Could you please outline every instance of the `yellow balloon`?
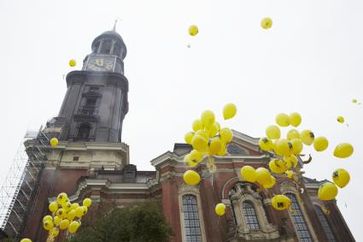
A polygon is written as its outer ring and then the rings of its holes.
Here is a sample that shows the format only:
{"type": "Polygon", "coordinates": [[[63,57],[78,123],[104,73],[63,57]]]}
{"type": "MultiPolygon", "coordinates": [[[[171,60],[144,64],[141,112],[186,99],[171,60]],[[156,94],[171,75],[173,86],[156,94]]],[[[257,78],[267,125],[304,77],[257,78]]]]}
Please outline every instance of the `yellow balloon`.
{"type": "Polygon", "coordinates": [[[286,139],[280,139],[275,142],[275,148],[274,150],[277,155],[282,156],[288,156],[292,153],[293,149],[291,142],[290,142],[286,139]]]}
{"type": "Polygon", "coordinates": [[[278,125],[282,127],[286,127],[290,125],[289,115],[288,117],[288,115],[284,113],[281,113],[277,115],[275,120],[278,125]]]}
{"type": "Polygon", "coordinates": [[[208,136],[210,137],[214,137],[218,132],[218,127],[216,123],[215,123],[207,129],[208,136]]]}
{"type": "Polygon", "coordinates": [[[80,218],[84,215],[83,206],[81,206],[75,209],[76,217],[80,218]]]}
{"type": "Polygon", "coordinates": [[[50,221],[48,220],[52,221],[53,219],[53,217],[49,215],[45,215],[47,216],[44,216],[42,220],[44,224],[45,221],[50,221]]]}
{"type": "Polygon", "coordinates": [[[271,139],[279,139],[281,134],[279,127],[275,125],[271,125],[266,128],[266,136],[271,139]]]}
{"type": "Polygon", "coordinates": [[[65,218],[64,217],[66,214],[63,208],[59,208],[56,212],[56,215],[61,218],[65,218]]]}
{"type": "Polygon", "coordinates": [[[48,209],[49,207],[49,209],[52,213],[57,211],[58,209],[58,203],[55,201],[54,201],[50,203],[48,209]]]}
{"type": "Polygon", "coordinates": [[[61,204],[61,205],[65,212],[68,212],[69,211],[71,207],[71,203],[69,201],[67,202],[61,204]]]}
{"type": "Polygon", "coordinates": [[[336,185],[335,184],[330,182],[327,182],[323,184],[319,187],[318,193],[318,197],[319,199],[324,201],[331,200],[335,199],[338,193],[338,189],[336,185]]]}
{"type": "Polygon", "coordinates": [[[281,211],[282,210],[288,209],[291,205],[291,201],[287,196],[279,194],[280,195],[276,195],[271,199],[272,207],[277,210],[281,211]]]}
{"type": "Polygon", "coordinates": [[[77,232],[78,228],[80,227],[80,223],[78,221],[74,221],[69,225],[68,229],[69,233],[73,234],[77,232]]]}
{"type": "Polygon", "coordinates": [[[261,22],[261,27],[264,29],[270,29],[272,26],[272,19],[268,17],[264,18],[263,18],[261,22]]]}
{"type": "Polygon", "coordinates": [[[221,203],[218,203],[215,208],[215,213],[219,216],[223,216],[225,214],[225,210],[226,208],[225,204],[221,203]]]}
{"type": "Polygon", "coordinates": [[[77,210],[74,209],[70,210],[67,214],[67,216],[66,216],[69,221],[75,220],[74,219],[76,216],[76,211],[77,210]]]}
{"type": "Polygon", "coordinates": [[[226,120],[230,119],[234,117],[237,111],[236,105],[232,103],[229,103],[225,105],[223,109],[223,114],[224,120],[226,120]]]}
{"type": "Polygon", "coordinates": [[[334,156],[338,158],[347,158],[353,154],[354,149],[352,145],[348,143],[341,143],[336,146],[334,152],[334,156]]]}
{"type": "Polygon", "coordinates": [[[57,237],[59,234],[59,229],[55,227],[53,227],[49,232],[49,234],[53,236],[53,237],[57,237]]]}
{"type": "Polygon", "coordinates": [[[79,207],[79,204],[77,203],[72,203],[71,206],[71,210],[73,210],[79,207]]]}
{"type": "Polygon", "coordinates": [[[27,238],[23,238],[20,242],[32,242],[32,240],[27,238]]]}
{"type": "Polygon", "coordinates": [[[201,120],[199,119],[197,119],[193,122],[192,127],[192,128],[195,132],[199,130],[203,129],[203,125],[201,120]]]}
{"type": "Polygon", "coordinates": [[[285,156],[283,159],[284,165],[287,171],[288,170],[292,168],[292,162],[291,162],[289,157],[291,156],[285,156]]]}
{"type": "Polygon", "coordinates": [[[221,131],[220,130],[220,124],[217,122],[214,123],[217,129],[217,132],[221,131]]]}
{"type": "Polygon", "coordinates": [[[50,230],[54,227],[54,225],[52,221],[53,220],[48,220],[44,222],[43,223],[43,227],[44,229],[49,231],[50,230]]]}
{"type": "Polygon", "coordinates": [[[260,138],[259,142],[259,146],[261,150],[266,151],[273,151],[274,147],[274,146],[272,142],[269,138],[265,137],[261,138],[260,138]]]}
{"type": "Polygon", "coordinates": [[[202,123],[205,128],[209,128],[211,126],[215,123],[215,116],[213,112],[209,110],[204,111],[201,115],[201,121],[202,123]]]}
{"type": "Polygon", "coordinates": [[[90,207],[92,204],[92,200],[89,198],[85,198],[83,201],[83,206],[90,207]]]}
{"type": "Polygon", "coordinates": [[[62,219],[58,216],[54,216],[54,217],[53,221],[54,219],[54,225],[57,226],[59,225],[62,219]]]}
{"type": "Polygon", "coordinates": [[[294,127],[298,127],[301,123],[302,119],[300,114],[296,112],[292,113],[289,116],[290,124],[294,127]]]}
{"type": "Polygon", "coordinates": [[[65,193],[64,192],[60,193],[57,197],[57,200],[58,204],[62,204],[68,201],[68,195],[65,193]]]}
{"type": "Polygon", "coordinates": [[[83,215],[86,215],[88,211],[88,207],[84,206],[81,206],[83,210],[83,215]]]}
{"type": "Polygon", "coordinates": [[[198,162],[191,159],[191,155],[189,154],[188,154],[184,156],[184,162],[187,163],[188,166],[193,167],[197,165],[198,163],[198,162]]]}
{"type": "Polygon", "coordinates": [[[202,161],[203,157],[203,153],[200,152],[196,150],[192,150],[190,153],[190,159],[195,162],[199,162],[202,161]]]}
{"type": "Polygon", "coordinates": [[[281,174],[285,172],[287,168],[286,167],[283,161],[275,159],[272,159],[269,163],[269,167],[272,172],[277,174],[281,174]]]}
{"type": "Polygon", "coordinates": [[[269,170],[263,167],[260,167],[256,169],[256,180],[259,184],[264,185],[264,184],[268,184],[270,181],[271,174],[270,174],[269,170]]]}
{"type": "Polygon", "coordinates": [[[205,139],[203,136],[199,135],[195,134],[192,140],[192,144],[193,148],[201,152],[203,152],[207,150],[208,146],[208,139],[205,139]]]}
{"type": "Polygon", "coordinates": [[[52,148],[58,147],[57,146],[59,142],[57,138],[54,137],[50,139],[50,144],[52,148]]]}
{"type": "Polygon", "coordinates": [[[222,128],[219,133],[220,134],[220,138],[223,143],[228,143],[233,140],[233,135],[232,131],[228,128],[222,128]]]}
{"type": "Polygon", "coordinates": [[[286,168],[287,169],[291,169],[291,167],[296,167],[298,163],[298,159],[295,155],[292,155],[288,156],[284,156],[283,160],[284,160],[285,163],[284,164],[286,168]]]}
{"type": "Polygon", "coordinates": [[[319,152],[323,151],[327,149],[329,143],[327,139],[325,137],[321,136],[314,139],[314,149],[319,152]]]}
{"type": "Polygon", "coordinates": [[[195,132],[195,135],[199,135],[203,137],[208,140],[210,138],[207,130],[197,130],[199,131],[195,132]]]}
{"type": "Polygon", "coordinates": [[[296,139],[300,139],[300,135],[299,131],[295,129],[292,129],[288,131],[287,136],[286,136],[288,140],[296,139]]]}
{"type": "Polygon", "coordinates": [[[350,180],[350,176],[349,172],[344,169],[338,169],[333,172],[333,180],[336,185],[341,188],[343,188],[348,184],[350,180]]]}
{"type": "Polygon", "coordinates": [[[192,185],[191,186],[199,184],[200,180],[201,180],[200,175],[196,172],[192,170],[188,170],[183,174],[183,178],[184,182],[188,185],[192,185]]]}
{"type": "Polygon", "coordinates": [[[270,178],[269,182],[268,182],[264,184],[263,183],[263,187],[266,189],[269,189],[273,187],[276,183],[276,178],[274,176],[270,176],[270,178]]]}
{"type": "Polygon", "coordinates": [[[194,36],[196,36],[199,32],[199,30],[197,26],[195,25],[191,25],[188,30],[189,34],[189,35],[194,36]]]}
{"type": "Polygon", "coordinates": [[[313,132],[310,130],[303,130],[301,133],[301,138],[302,142],[306,145],[311,145],[313,142],[315,137],[313,132]]]}
{"type": "Polygon", "coordinates": [[[343,124],[345,120],[343,116],[338,116],[337,119],[338,122],[343,124]]]}
{"type": "Polygon", "coordinates": [[[221,151],[222,147],[222,143],[219,137],[215,137],[215,138],[210,139],[209,146],[209,154],[211,155],[215,155],[219,153],[221,151]]]}
{"type": "Polygon", "coordinates": [[[285,173],[289,179],[292,179],[294,174],[294,172],[290,170],[286,171],[285,173]]]}
{"type": "Polygon", "coordinates": [[[192,144],[192,140],[194,136],[194,132],[189,132],[185,134],[184,139],[186,143],[191,145],[192,144]]]}
{"type": "Polygon", "coordinates": [[[254,183],[256,180],[257,176],[256,171],[252,166],[246,165],[241,168],[240,172],[242,179],[243,180],[245,181],[254,183]]]}
{"type": "Polygon", "coordinates": [[[76,65],[76,60],[72,59],[69,61],[69,66],[71,67],[75,67],[76,65]]]}
{"type": "Polygon", "coordinates": [[[301,140],[302,139],[294,139],[290,140],[290,142],[292,146],[292,153],[296,155],[300,154],[302,152],[303,148],[303,144],[301,140]]]}
{"type": "Polygon", "coordinates": [[[60,222],[59,227],[62,231],[63,230],[67,229],[70,223],[71,222],[67,219],[64,219],[60,222]]]}
{"type": "Polygon", "coordinates": [[[223,141],[222,144],[220,151],[216,154],[219,156],[225,156],[227,154],[227,150],[226,145],[223,141]]]}

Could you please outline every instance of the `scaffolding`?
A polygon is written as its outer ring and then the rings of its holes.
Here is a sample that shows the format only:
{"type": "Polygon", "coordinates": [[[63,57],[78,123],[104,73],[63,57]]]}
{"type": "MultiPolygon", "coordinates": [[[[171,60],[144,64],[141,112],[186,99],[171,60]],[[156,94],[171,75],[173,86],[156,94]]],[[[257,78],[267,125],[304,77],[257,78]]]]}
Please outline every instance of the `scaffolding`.
{"type": "Polygon", "coordinates": [[[0,238],[5,237],[18,238],[24,228],[27,215],[31,207],[32,201],[36,195],[39,179],[44,166],[44,162],[48,159],[46,155],[49,150],[49,138],[42,131],[42,126],[38,132],[27,132],[24,138],[24,142],[19,147],[15,157],[7,175],[5,178],[0,191],[0,238]]]}

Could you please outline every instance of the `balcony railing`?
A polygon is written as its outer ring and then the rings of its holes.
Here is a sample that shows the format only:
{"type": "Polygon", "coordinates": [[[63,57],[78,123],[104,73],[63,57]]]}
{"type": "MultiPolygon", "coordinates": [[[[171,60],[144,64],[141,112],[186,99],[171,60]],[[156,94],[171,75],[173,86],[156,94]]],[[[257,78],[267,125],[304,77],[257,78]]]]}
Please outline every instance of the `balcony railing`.
{"type": "Polygon", "coordinates": [[[97,108],[94,106],[83,106],[78,109],[78,114],[90,116],[97,115],[98,113],[98,108],[97,108]]]}

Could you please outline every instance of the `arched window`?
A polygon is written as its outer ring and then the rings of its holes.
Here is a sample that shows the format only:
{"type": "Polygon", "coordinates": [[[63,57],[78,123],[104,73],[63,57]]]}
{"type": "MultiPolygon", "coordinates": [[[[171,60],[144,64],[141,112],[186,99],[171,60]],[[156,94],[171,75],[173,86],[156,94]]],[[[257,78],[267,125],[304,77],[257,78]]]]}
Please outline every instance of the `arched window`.
{"type": "Polygon", "coordinates": [[[200,223],[198,211],[198,208],[196,196],[189,194],[182,196],[182,202],[184,218],[184,223],[185,237],[187,242],[202,242],[202,237],[200,223]]]}
{"type": "Polygon", "coordinates": [[[295,194],[289,193],[284,194],[291,199],[292,204],[291,206],[292,212],[290,212],[293,224],[294,224],[298,239],[303,242],[311,242],[313,241],[304,217],[302,211],[298,202],[295,194]]]}
{"type": "Polygon", "coordinates": [[[101,49],[100,53],[103,54],[110,54],[112,46],[112,40],[110,39],[105,39],[107,40],[103,40],[101,47],[101,49]]]}
{"type": "Polygon", "coordinates": [[[79,128],[78,132],[77,139],[82,140],[87,140],[89,138],[91,127],[89,123],[82,123],[79,128]]]}
{"type": "Polygon", "coordinates": [[[314,205],[316,213],[317,213],[318,217],[319,220],[327,237],[329,241],[330,242],[335,242],[336,240],[331,228],[326,217],[319,206],[318,205],[314,205]]]}
{"type": "Polygon", "coordinates": [[[113,53],[111,54],[119,56],[121,55],[121,46],[119,44],[115,44],[114,47],[113,53]]]}
{"type": "Polygon", "coordinates": [[[249,229],[256,230],[260,229],[259,223],[258,220],[254,206],[248,201],[244,201],[243,204],[243,212],[246,219],[246,223],[249,228],[249,229]]]}

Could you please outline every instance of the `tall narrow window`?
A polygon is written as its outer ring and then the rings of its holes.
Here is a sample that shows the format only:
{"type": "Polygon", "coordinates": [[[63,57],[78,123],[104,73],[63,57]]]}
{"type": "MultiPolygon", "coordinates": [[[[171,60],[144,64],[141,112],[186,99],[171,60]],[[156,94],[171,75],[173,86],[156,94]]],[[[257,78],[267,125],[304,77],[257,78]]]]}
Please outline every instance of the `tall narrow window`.
{"type": "Polygon", "coordinates": [[[304,217],[302,211],[295,195],[296,194],[288,193],[284,194],[291,199],[292,204],[291,207],[292,211],[291,213],[292,221],[294,224],[299,241],[304,242],[311,242],[313,241],[304,217]]]}
{"type": "Polygon", "coordinates": [[[90,124],[86,123],[82,123],[79,128],[78,133],[77,139],[78,138],[80,140],[87,140],[89,138],[90,132],[91,129],[90,124]]]}
{"type": "Polygon", "coordinates": [[[105,40],[102,42],[101,49],[100,53],[103,54],[110,54],[111,49],[112,45],[112,40],[108,39],[106,40],[105,40]]]}
{"type": "Polygon", "coordinates": [[[90,106],[95,106],[97,101],[97,98],[92,98],[90,97],[86,99],[86,104],[84,105],[89,107],[90,106]]]}
{"type": "Polygon", "coordinates": [[[252,204],[248,201],[244,201],[243,204],[243,212],[246,219],[247,226],[252,230],[256,230],[260,229],[260,228],[258,220],[255,209],[252,204]]]}
{"type": "Polygon", "coordinates": [[[182,200],[183,204],[184,222],[184,226],[186,241],[189,242],[202,242],[202,237],[200,224],[198,212],[198,208],[196,196],[188,194],[189,195],[183,195],[182,200]]]}
{"type": "Polygon", "coordinates": [[[328,222],[326,217],[323,213],[320,207],[316,205],[314,206],[315,210],[318,216],[318,218],[328,239],[329,241],[330,242],[335,242],[336,240],[331,228],[328,222]]]}

